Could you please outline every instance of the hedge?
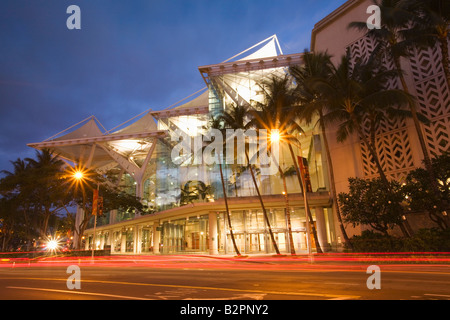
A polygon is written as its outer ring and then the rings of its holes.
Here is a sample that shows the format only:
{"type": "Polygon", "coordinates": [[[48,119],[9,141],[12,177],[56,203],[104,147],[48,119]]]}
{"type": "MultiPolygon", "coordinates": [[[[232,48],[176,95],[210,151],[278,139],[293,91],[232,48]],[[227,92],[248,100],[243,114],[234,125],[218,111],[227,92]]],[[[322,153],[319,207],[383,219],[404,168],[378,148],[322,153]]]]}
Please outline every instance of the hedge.
{"type": "Polygon", "coordinates": [[[361,235],[357,236],[353,236],[350,240],[352,244],[354,252],[435,252],[450,252],[450,229],[444,230],[444,231],[434,228],[430,229],[420,229],[410,238],[403,238],[391,236],[386,236],[382,234],[371,231],[363,231],[361,235]]]}

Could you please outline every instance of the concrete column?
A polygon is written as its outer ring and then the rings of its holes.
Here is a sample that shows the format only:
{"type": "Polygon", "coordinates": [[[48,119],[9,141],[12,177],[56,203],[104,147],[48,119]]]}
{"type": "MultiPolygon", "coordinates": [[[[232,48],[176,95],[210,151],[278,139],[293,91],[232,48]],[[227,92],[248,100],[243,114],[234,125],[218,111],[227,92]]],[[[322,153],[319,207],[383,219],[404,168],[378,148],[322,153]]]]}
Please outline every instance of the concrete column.
{"type": "Polygon", "coordinates": [[[126,232],[121,231],[121,253],[125,253],[126,251],[126,232]]]}
{"type": "Polygon", "coordinates": [[[214,212],[210,212],[208,217],[209,225],[209,240],[208,238],[209,244],[209,254],[213,255],[217,255],[218,253],[218,242],[217,221],[217,214],[214,212]]]}
{"type": "MultiPolygon", "coordinates": [[[[81,223],[84,218],[84,210],[78,206],[77,205],[77,210],[75,218],[75,226],[76,230],[79,230],[80,228],[81,223]]],[[[80,235],[76,232],[74,232],[73,237],[73,242],[72,242],[75,249],[80,249],[82,248],[78,248],[78,242],[82,235],[80,235]]]]}
{"type": "Polygon", "coordinates": [[[109,224],[112,224],[116,222],[116,220],[117,210],[112,210],[110,211],[109,224]]]}
{"type": "Polygon", "coordinates": [[[160,233],[162,233],[158,230],[157,229],[159,226],[159,220],[154,222],[153,227],[152,233],[153,239],[153,253],[158,254],[160,253],[160,233]]]}
{"type": "Polygon", "coordinates": [[[135,253],[139,254],[142,252],[141,245],[142,229],[142,225],[141,227],[140,225],[135,227],[135,253]]]}
{"type": "Polygon", "coordinates": [[[100,236],[99,234],[100,240],[100,242],[99,249],[103,250],[105,245],[105,235],[103,232],[100,236]]]}
{"type": "Polygon", "coordinates": [[[324,211],[322,207],[315,207],[315,213],[317,230],[317,234],[319,242],[320,245],[323,251],[328,251],[330,246],[327,240],[326,225],[326,223],[324,215],[324,211]]]}

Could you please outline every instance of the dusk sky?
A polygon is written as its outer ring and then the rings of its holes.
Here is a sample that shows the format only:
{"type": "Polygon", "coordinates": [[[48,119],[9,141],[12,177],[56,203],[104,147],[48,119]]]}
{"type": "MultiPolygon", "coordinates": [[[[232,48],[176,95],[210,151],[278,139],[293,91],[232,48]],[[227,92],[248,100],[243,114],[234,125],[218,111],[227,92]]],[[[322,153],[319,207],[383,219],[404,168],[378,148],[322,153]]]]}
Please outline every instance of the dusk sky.
{"type": "Polygon", "coordinates": [[[0,5],[0,170],[13,170],[10,162],[19,158],[34,157],[35,150],[27,147],[26,143],[39,142],[92,115],[96,116],[106,129],[110,129],[150,108],[154,110],[163,109],[204,87],[204,83],[197,66],[219,63],[276,33],[285,54],[302,52],[310,46],[311,31],[315,23],[343,4],[346,0],[299,0],[295,1],[243,0],[163,0],[96,0],[92,1],[72,0],[1,0],[0,5]],[[78,5],[81,10],[81,30],[69,30],[66,26],[67,15],[66,10],[69,5],[78,5]]]}

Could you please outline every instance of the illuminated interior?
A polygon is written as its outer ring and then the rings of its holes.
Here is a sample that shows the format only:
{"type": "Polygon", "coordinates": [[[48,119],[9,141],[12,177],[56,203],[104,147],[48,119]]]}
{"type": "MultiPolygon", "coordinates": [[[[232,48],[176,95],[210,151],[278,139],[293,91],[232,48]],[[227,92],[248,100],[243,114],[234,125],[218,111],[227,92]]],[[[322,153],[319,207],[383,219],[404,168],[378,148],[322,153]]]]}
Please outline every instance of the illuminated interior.
{"type": "MultiPolygon", "coordinates": [[[[57,138],[32,145],[37,148],[51,147],[64,158],[74,163],[113,175],[125,191],[139,198],[149,208],[144,212],[133,213],[116,210],[107,213],[97,221],[98,233],[95,248],[110,245],[112,252],[160,252],[164,253],[185,252],[202,252],[210,250],[210,215],[184,214],[174,218],[164,218],[164,214],[198,205],[214,205],[223,201],[224,195],[219,165],[195,164],[192,156],[186,156],[181,164],[175,164],[171,154],[175,143],[170,136],[176,131],[184,132],[192,140],[205,133],[209,118],[236,104],[255,106],[257,102],[264,103],[264,83],[274,77],[284,76],[289,70],[289,65],[300,62],[301,55],[281,55],[276,45],[276,38],[272,38],[262,46],[221,64],[198,68],[208,86],[190,100],[172,109],[154,112],[148,111],[109,131],[103,130],[97,119],[90,118],[76,129],[57,138]],[[158,216],[160,247],[155,248],[156,232],[151,223],[124,227],[118,225],[147,217],[151,219],[158,216]]],[[[311,191],[318,194],[328,190],[321,135],[318,129],[312,125],[300,124],[304,131],[294,146],[295,156],[301,155],[308,169],[311,191]]],[[[232,219],[239,245],[244,252],[267,252],[274,251],[267,239],[267,226],[262,219],[262,210],[255,208],[243,210],[233,210],[232,219]]],[[[283,199],[285,195],[285,183],[289,194],[297,195],[298,200],[302,192],[294,168],[294,163],[286,143],[281,142],[279,165],[285,176],[284,182],[278,171],[272,175],[257,175],[257,184],[262,196],[283,199]]],[[[248,166],[244,164],[222,164],[222,171],[227,198],[232,202],[249,199],[245,206],[255,203],[256,191],[248,166]]],[[[285,209],[280,207],[270,209],[270,218],[276,229],[276,237],[282,251],[288,251],[285,209]]],[[[291,211],[297,250],[306,250],[305,229],[306,218],[300,202],[291,211]]],[[[224,218],[225,214],[222,207],[217,213],[218,234],[216,239],[221,253],[229,252],[231,247],[227,223],[224,218]]],[[[333,217],[327,216],[328,242],[334,241],[334,234],[329,226],[333,217]]],[[[86,238],[86,248],[92,247],[92,236],[86,238]]],[[[327,192],[322,201],[328,203],[327,192]]],[[[93,226],[92,219],[89,226],[93,226]]]]}

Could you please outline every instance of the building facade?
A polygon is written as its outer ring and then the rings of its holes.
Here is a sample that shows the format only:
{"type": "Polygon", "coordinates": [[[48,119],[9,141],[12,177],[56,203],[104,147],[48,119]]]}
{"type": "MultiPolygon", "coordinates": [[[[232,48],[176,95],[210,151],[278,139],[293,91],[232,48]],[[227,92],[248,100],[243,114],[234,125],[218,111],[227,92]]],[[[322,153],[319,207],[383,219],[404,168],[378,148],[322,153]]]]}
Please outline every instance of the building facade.
{"type": "MultiPolygon", "coordinates": [[[[181,132],[195,145],[196,137],[204,135],[210,118],[233,105],[250,105],[264,100],[264,83],[272,77],[286,75],[290,66],[302,64],[302,54],[283,54],[275,35],[222,63],[198,67],[207,87],[172,107],[161,111],[147,111],[109,131],[103,130],[94,116],[51,139],[30,146],[38,149],[49,148],[71,162],[102,172],[114,172],[118,182],[143,201],[150,209],[148,213],[128,213],[114,210],[98,218],[94,233],[93,220],[85,235],[85,249],[98,249],[111,248],[111,253],[150,254],[194,253],[211,254],[235,254],[229,229],[235,234],[236,243],[241,253],[275,253],[269,234],[269,224],[281,253],[291,252],[288,229],[291,225],[294,249],[299,254],[316,248],[315,239],[310,235],[311,227],[305,213],[305,203],[311,211],[317,233],[317,240],[324,251],[342,249],[341,235],[329,191],[328,166],[333,164],[337,192],[347,191],[349,177],[371,178],[377,174],[369,154],[355,135],[343,143],[336,143],[336,128],[331,127],[326,130],[333,160],[332,164],[327,163],[320,129],[313,125],[301,124],[304,131],[294,154],[308,166],[310,188],[304,195],[299,184],[289,151],[281,145],[278,160],[283,171],[293,173],[286,177],[287,195],[280,174],[258,175],[256,181],[269,217],[266,222],[248,167],[242,164],[228,163],[222,167],[231,216],[231,226],[226,217],[219,165],[195,162],[195,155],[174,157],[173,150],[178,141],[174,137],[181,132]]],[[[418,98],[422,111],[432,122],[423,128],[430,154],[436,156],[447,150],[450,138],[450,97],[442,69],[437,63],[440,52],[436,48],[417,52],[413,59],[403,62],[406,71],[408,84],[418,98]]],[[[350,53],[353,59],[369,55],[375,44],[365,34],[347,28],[351,21],[365,21],[370,0],[350,0],[315,25],[312,35],[311,50],[331,53],[336,64],[342,55],[350,53]]],[[[404,120],[383,123],[377,132],[378,149],[383,167],[390,178],[402,180],[410,170],[420,166],[423,158],[412,122],[404,120]]],[[[85,213],[78,208],[77,224],[85,213]]],[[[350,229],[350,234],[361,231],[350,229]]]]}
{"type": "MultiPolygon", "coordinates": [[[[250,105],[257,101],[263,102],[264,96],[263,82],[286,74],[290,66],[301,64],[301,54],[283,55],[276,36],[272,36],[249,49],[222,63],[199,67],[199,71],[207,86],[179,105],[163,111],[148,111],[109,131],[102,131],[98,121],[92,117],[49,140],[29,146],[37,148],[51,148],[61,157],[83,167],[114,174],[119,184],[144,202],[149,208],[149,212],[132,214],[114,210],[97,219],[94,238],[93,218],[85,235],[85,249],[110,247],[112,253],[191,253],[234,254],[234,249],[230,236],[230,226],[225,216],[225,205],[218,163],[208,164],[204,161],[197,161],[195,151],[197,138],[206,134],[209,119],[232,105],[250,105]],[[181,136],[192,143],[192,153],[173,154],[181,136]]],[[[268,217],[266,221],[248,166],[243,162],[233,161],[222,166],[231,217],[231,225],[240,253],[270,253],[275,251],[269,236],[269,223],[280,252],[291,252],[291,244],[288,240],[288,215],[290,221],[295,251],[300,253],[316,247],[313,237],[306,236],[311,228],[306,218],[304,198],[296,174],[291,174],[285,178],[287,194],[278,171],[257,175],[257,183],[268,217]]],[[[307,125],[298,140],[302,143],[293,151],[308,164],[309,176],[308,204],[314,221],[320,246],[326,249],[336,246],[338,240],[336,234],[330,199],[326,164],[319,130],[307,125]]],[[[282,170],[294,173],[292,159],[286,147],[280,146],[278,161],[282,170]]],[[[85,214],[78,209],[77,224],[85,214]]],[[[261,172],[263,167],[257,160],[255,166],[261,172]]],[[[258,137],[255,142],[260,143],[264,138],[258,137]]]]}
{"type": "MultiPolygon", "coordinates": [[[[433,158],[449,150],[450,140],[450,91],[448,87],[441,62],[441,51],[437,42],[434,47],[425,49],[413,49],[410,58],[401,58],[401,65],[410,94],[417,98],[417,112],[422,114],[430,121],[426,124],[420,124],[429,156],[433,158]]],[[[365,33],[348,27],[351,22],[365,22],[371,16],[367,12],[368,7],[374,3],[370,0],[350,0],[315,25],[312,33],[311,50],[315,52],[328,52],[332,57],[333,63],[337,64],[343,55],[348,55],[352,61],[368,58],[377,45],[376,41],[365,33]]],[[[412,119],[385,119],[379,124],[376,134],[376,147],[383,170],[387,177],[402,182],[410,171],[423,166],[424,156],[419,141],[418,135],[412,119]]],[[[343,143],[336,143],[336,137],[337,127],[328,127],[327,136],[330,142],[330,152],[333,157],[333,165],[335,176],[335,183],[337,192],[348,192],[348,177],[373,178],[377,176],[377,169],[371,158],[369,150],[356,134],[343,143]]],[[[409,221],[412,228],[429,227],[433,226],[428,219],[421,214],[415,213],[404,217],[409,221]]],[[[389,84],[390,89],[403,89],[399,79],[394,79],[389,84]]],[[[394,69],[393,62],[384,60],[384,64],[389,69],[394,69]]],[[[349,234],[359,234],[360,230],[349,228],[349,234]]]]}

